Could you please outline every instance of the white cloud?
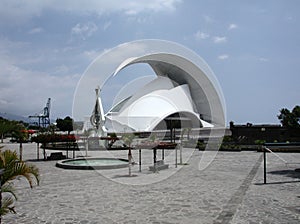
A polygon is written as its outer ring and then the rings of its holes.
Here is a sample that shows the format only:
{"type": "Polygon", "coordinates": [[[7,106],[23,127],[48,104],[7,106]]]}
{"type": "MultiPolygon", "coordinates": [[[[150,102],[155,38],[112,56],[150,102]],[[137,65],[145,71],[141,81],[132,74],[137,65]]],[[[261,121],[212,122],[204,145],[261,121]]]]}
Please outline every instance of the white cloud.
{"type": "Polygon", "coordinates": [[[264,62],[268,62],[270,60],[267,58],[262,57],[258,59],[260,60],[258,61],[264,62]]]}
{"type": "MultiPolygon", "coordinates": [[[[29,46],[26,43],[9,41],[4,39],[0,39],[0,94],[0,111],[10,113],[26,116],[40,111],[43,107],[47,98],[50,97],[56,101],[52,108],[57,111],[51,116],[64,115],[72,110],[72,105],[73,93],[80,76],[80,75],[70,71],[67,65],[55,66],[53,72],[36,70],[29,66],[25,63],[27,54],[14,54],[14,52],[27,52],[29,46]]],[[[35,59],[40,61],[40,58],[35,59]]]]}
{"type": "Polygon", "coordinates": [[[2,61],[1,65],[2,69],[0,72],[0,90],[1,94],[0,99],[0,107],[2,111],[9,113],[17,114],[25,116],[33,114],[38,112],[42,109],[44,102],[49,97],[56,99],[56,103],[54,106],[59,114],[64,114],[68,111],[71,112],[73,93],[80,76],[77,74],[60,76],[56,75],[50,75],[44,72],[38,72],[33,70],[23,69],[17,66],[13,65],[8,61],[2,61]]]}
{"type": "Polygon", "coordinates": [[[238,26],[237,25],[232,23],[232,24],[229,25],[228,30],[232,30],[238,28],[238,26]]]}
{"type": "Polygon", "coordinates": [[[215,36],[213,39],[214,43],[223,43],[227,42],[227,38],[225,36],[219,37],[220,36],[215,36]]]}
{"type": "Polygon", "coordinates": [[[213,21],[213,20],[210,16],[206,15],[203,15],[203,17],[205,21],[205,22],[210,23],[214,22],[213,21]]]}
{"type": "Polygon", "coordinates": [[[99,29],[98,28],[96,24],[92,22],[88,22],[84,24],[79,23],[74,26],[71,30],[72,35],[77,35],[81,37],[84,41],[87,37],[89,37],[95,32],[99,29]]]}
{"type": "Polygon", "coordinates": [[[83,54],[84,57],[91,61],[95,59],[97,59],[95,58],[101,54],[101,52],[99,51],[94,50],[90,50],[88,51],[84,51],[83,54]]]}
{"type": "Polygon", "coordinates": [[[20,51],[20,49],[28,47],[29,45],[28,43],[20,41],[12,41],[6,38],[0,37],[0,53],[3,54],[2,57],[6,55],[8,55],[15,51],[18,52],[20,51]]]}
{"type": "Polygon", "coordinates": [[[39,27],[35,27],[37,28],[34,28],[28,31],[28,34],[35,34],[40,33],[44,31],[43,28],[39,27]]]}
{"type": "Polygon", "coordinates": [[[168,11],[173,11],[177,8],[176,7],[177,4],[183,2],[180,0],[154,0],[150,1],[146,0],[139,0],[141,1],[136,0],[126,1],[125,5],[124,6],[124,1],[120,0],[119,1],[119,5],[120,9],[117,10],[123,11],[128,15],[135,15],[140,13],[144,11],[151,11],[155,12],[168,11]]]}
{"type": "Polygon", "coordinates": [[[53,74],[64,75],[69,73],[70,72],[70,68],[68,66],[64,65],[58,65],[60,66],[56,66],[53,71],[53,74]]]}
{"type": "Polygon", "coordinates": [[[101,0],[103,1],[95,0],[86,1],[72,0],[66,0],[62,1],[58,0],[43,0],[45,1],[36,0],[26,1],[26,4],[22,1],[16,0],[2,0],[0,10],[0,23],[6,23],[10,22],[15,24],[22,23],[36,16],[40,16],[44,11],[49,10],[54,10],[64,12],[69,12],[74,14],[78,14],[95,13],[99,15],[117,12],[120,12],[128,15],[137,14],[144,12],[144,11],[157,12],[174,11],[178,5],[183,1],[181,0],[130,0],[126,1],[122,0],[101,0]]]}
{"type": "Polygon", "coordinates": [[[218,58],[218,59],[223,60],[225,60],[229,58],[229,55],[227,54],[221,54],[223,55],[219,55],[218,58]]]}
{"type": "Polygon", "coordinates": [[[112,22],[110,21],[108,21],[104,23],[103,28],[104,32],[106,30],[111,26],[112,22]]]}
{"type": "Polygon", "coordinates": [[[208,38],[211,36],[209,34],[199,31],[197,31],[195,35],[196,40],[203,40],[208,38]]]}
{"type": "Polygon", "coordinates": [[[1,1],[0,14],[0,23],[6,24],[9,23],[10,25],[22,23],[33,17],[38,16],[41,14],[43,8],[47,7],[49,4],[46,2],[35,0],[24,2],[23,2],[16,0],[3,0],[1,1]]]}

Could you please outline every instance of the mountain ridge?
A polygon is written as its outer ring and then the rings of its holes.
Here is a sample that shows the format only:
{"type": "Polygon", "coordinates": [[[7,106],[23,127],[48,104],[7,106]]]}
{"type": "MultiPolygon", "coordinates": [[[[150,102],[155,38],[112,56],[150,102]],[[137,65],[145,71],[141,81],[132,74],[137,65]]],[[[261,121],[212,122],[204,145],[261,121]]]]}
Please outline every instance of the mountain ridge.
{"type": "Polygon", "coordinates": [[[19,115],[8,113],[4,112],[0,112],[0,117],[4,118],[8,120],[22,121],[28,123],[30,122],[30,119],[27,117],[19,115]]]}

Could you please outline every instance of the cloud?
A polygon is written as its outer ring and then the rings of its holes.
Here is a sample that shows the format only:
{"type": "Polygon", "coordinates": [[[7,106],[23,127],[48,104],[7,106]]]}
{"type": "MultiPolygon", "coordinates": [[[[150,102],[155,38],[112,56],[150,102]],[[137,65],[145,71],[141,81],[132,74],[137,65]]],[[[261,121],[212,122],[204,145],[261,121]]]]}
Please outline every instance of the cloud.
{"type": "Polygon", "coordinates": [[[47,1],[43,2],[46,3],[44,6],[42,1],[38,1],[34,0],[26,2],[21,2],[17,0],[3,0],[1,1],[0,14],[0,24],[5,24],[3,25],[9,24],[10,26],[13,25],[23,23],[29,20],[30,18],[38,16],[42,13],[43,8],[47,7],[47,1]]]}
{"type": "Polygon", "coordinates": [[[227,54],[221,54],[223,55],[219,55],[218,58],[220,60],[225,60],[229,58],[229,55],[227,54]]]}
{"type": "Polygon", "coordinates": [[[211,36],[209,34],[199,31],[197,31],[194,36],[195,36],[195,39],[198,40],[203,40],[208,38],[211,36]]]}
{"type": "Polygon", "coordinates": [[[213,21],[213,19],[209,16],[207,15],[203,15],[204,21],[208,23],[212,23],[213,21]]]}
{"type": "Polygon", "coordinates": [[[35,27],[37,28],[34,28],[28,31],[28,34],[35,34],[40,33],[44,31],[43,28],[39,27],[35,27]]]}
{"type": "Polygon", "coordinates": [[[59,74],[57,75],[68,74],[70,72],[70,68],[67,66],[63,64],[63,65],[56,66],[53,71],[53,74],[59,74]]]}
{"type": "Polygon", "coordinates": [[[258,59],[260,60],[258,61],[264,62],[268,62],[270,60],[267,58],[262,57],[258,59]]]}
{"type": "Polygon", "coordinates": [[[227,42],[227,38],[225,36],[219,37],[220,36],[215,36],[213,39],[214,43],[223,43],[227,42]]]}
{"type": "Polygon", "coordinates": [[[73,93],[80,76],[76,74],[60,76],[56,75],[50,75],[44,72],[40,72],[26,69],[13,65],[8,61],[4,61],[1,64],[2,69],[0,72],[0,90],[1,94],[0,99],[0,105],[1,111],[25,116],[39,112],[44,105],[44,101],[49,97],[50,97],[56,100],[55,108],[59,108],[56,114],[64,114],[68,111],[71,111],[73,93]]]}
{"type": "Polygon", "coordinates": [[[0,39],[0,94],[0,111],[25,116],[39,112],[44,107],[46,99],[50,97],[56,102],[53,105],[53,116],[62,116],[71,111],[72,107],[73,92],[80,77],[80,75],[70,70],[67,65],[54,66],[54,72],[44,71],[40,71],[25,63],[27,54],[15,54],[15,52],[27,52],[29,47],[26,43],[10,41],[5,39],[0,39]]]}
{"type": "Polygon", "coordinates": [[[83,52],[83,56],[89,60],[90,61],[94,60],[94,59],[100,55],[101,55],[101,52],[96,50],[87,50],[89,51],[85,51],[83,52]]]}
{"type": "Polygon", "coordinates": [[[103,30],[105,31],[111,26],[112,22],[110,21],[106,21],[108,22],[105,22],[103,26],[103,30]]]}
{"type": "Polygon", "coordinates": [[[136,15],[144,11],[160,12],[165,11],[173,11],[177,8],[176,7],[177,4],[183,2],[180,0],[154,0],[150,1],[144,0],[137,1],[139,0],[131,1],[126,1],[125,5],[122,5],[125,3],[121,0],[119,2],[119,7],[123,7],[118,10],[123,11],[128,15],[136,15]]]}
{"type": "Polygon", "coordinates": [[[98,28],[96,24],[92,22],[86,22],[88,23],[80,24],[82,23],[77,23],[71,30],[71,34],[77,36],[75,35],[82,37],[80,38],[84,40],[88,37],[92,36],[92,34],[98,30],[98,28]]]}
{"type": "Polygon", "coordinates": [[[20,52],[20,48],[21,49],[28,47],[30,45],[26,42],[20,41],[12,41],[8,39],[1,36],[0,39],[0,54],[2,54],[2,57],[6,55],[12,54],[14,52],[20,52]]]}
{"type": "Polygon", "coordinates": [[[67,0],[63,1],[57,0],[43,0],[45,1],[35,0],[27,1],[24,3],[18,0],[2,0],[0,10],[0,23],[6,24],[8,22],[16,24],[24,23],[34,17],[40,16],[44,12],[48,10],[53,10],[61,12],[68,12],[74,14],[78,14],[95,13],[99,15],[119,12],[123,13],[127,15],[138,14],[146,11],[155,12],[160,12],[173,11],[178,7],[176,6],[182,2],[182,0],[131,0],[126,1],[122,0],[105,0],[101,1],[97,0],[91,0],[87,2],[78,0],[67,0]]]}
{"type": "Polygon", "coordinates": [[[238,28],[238,26],[237,25],[232,23],[232,24],[229,25],[228,30],[232,30],[238,28]]]}

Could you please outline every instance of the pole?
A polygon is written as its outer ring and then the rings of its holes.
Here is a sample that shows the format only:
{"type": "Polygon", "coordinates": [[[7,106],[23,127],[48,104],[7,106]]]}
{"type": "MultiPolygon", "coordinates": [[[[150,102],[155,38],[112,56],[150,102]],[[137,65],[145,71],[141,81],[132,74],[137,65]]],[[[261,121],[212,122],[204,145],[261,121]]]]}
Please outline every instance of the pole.
{"type": "Polygon", "coordinates": [[[173,133],[173,140],[175,144],[176,141],[176,128],[174,126],[173,133]]]}
{"type": "Polygon", "coordinates": [[[141,149],[139,149],[139,172],[141,172],[141,149]]]}
{"type": "Polygon", "coordinates": [[[264,184],[266,184],[266,150],[264,146],[263,149],[263,153],[264,167],[264,184]]]}
{"type": "Polygon", "coordinates": [[[177,145],[175,148],[175,168],[177,168],[177,145]]]}
{"type": "Polygon", "coordinates": [[[39,143],[37,143],[37,160],[39,160],[39,143]]]}
{"type": "Polygon", "coordinates": [[[182,165],[183,164],[182,151],[182,145],[183,144],[179,143],[180,151],[180,164],[182,165]]]}
{"type": "Polygon", "coordinates": [[[44,156],[44,160],[47,160],[46,151],[45,146],[46,148],[46,144],[44,144],[43,152],[44,156]]]}
{"type": "Polygon", "coordinates": [[[154,172],[157,172],[156,167],[157,169],[156,164],[157,166],[156,161],[156,156],[157,150],[155,147],[153,150],[153,154],[154,168],[154,172]]]}
{"type": "Polygon", "coordinates": [[[67,145],[66,156],[67,160],[69,155],[68,153],[69,151],[69,147],[70,147],[68,142],[67,141],[67,145]]]}
{"type": "Polygon", "coordinates": [[[19,152],[20,154],[20,161],[22,161],[23,145],[22,147],[22,139],[20,138],[19,152]]]}
{"type": "Polygon", "coordinates": [[[85,152],[86,154],[85,155],[87,158],[88,154],[88,138],[87,138],[83,141],[85,141],[85,150],[86,148],[85,152]]]}
{"type": "Polygon", "coordinates": [[[131,176],[131,173],[132,159],[131,147],[129,144],[128,156],[128,160],[129,164],[128,163],[129,167],[128,165],[129,169],[129,176],[131,176]]]}

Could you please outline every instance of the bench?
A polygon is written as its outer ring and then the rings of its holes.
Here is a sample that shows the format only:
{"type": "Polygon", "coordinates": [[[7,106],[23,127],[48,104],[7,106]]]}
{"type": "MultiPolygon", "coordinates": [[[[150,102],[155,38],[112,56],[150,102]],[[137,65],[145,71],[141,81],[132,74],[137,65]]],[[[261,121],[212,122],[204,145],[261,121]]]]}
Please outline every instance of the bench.
{"type": "Polygon", "coordinates": [[[47,160],[59,160],[66,159],[66,158],[65,154],[64,156],[62,152],[53,152],[55,153],[51,153],[50,156],[47,157],[47,160]]]}
{"type": "Polygon", "coordinates": [[[168,169],[169,167],[169,165],[168,164],[164,164],[164,160],[160,160],[156,162],[153,166],[149,166],[149,170],[155,172],[161,170],[168,169]]]}

